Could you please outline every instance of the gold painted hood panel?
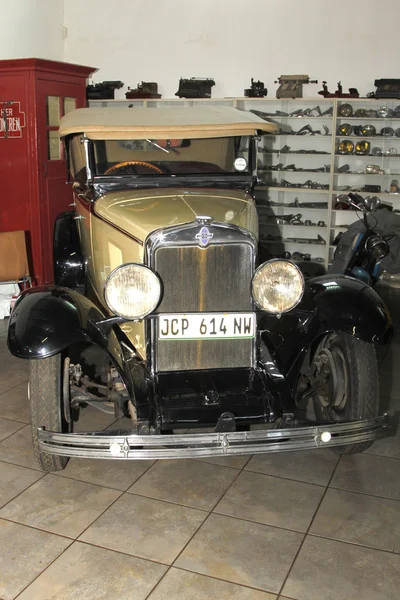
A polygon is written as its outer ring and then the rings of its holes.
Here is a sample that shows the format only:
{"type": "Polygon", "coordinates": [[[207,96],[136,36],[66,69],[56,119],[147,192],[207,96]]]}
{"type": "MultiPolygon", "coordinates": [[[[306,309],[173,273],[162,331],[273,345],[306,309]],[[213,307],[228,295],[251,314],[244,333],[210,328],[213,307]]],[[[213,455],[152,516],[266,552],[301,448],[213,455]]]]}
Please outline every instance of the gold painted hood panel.
{"type": "Polygon", "coordinates": [[[111,192],[99,198],[95,204],[95,213],[137,239],[144,242],[148,235],[158,229],[193,222],[197,216],[210,216],[216,221],[239,226],[250,231],[258,240],[258,219],[254,201],[251,196],[240,191],[213,189],[190,190],[176,189],[147,190],[115,192],[111,192]]]}

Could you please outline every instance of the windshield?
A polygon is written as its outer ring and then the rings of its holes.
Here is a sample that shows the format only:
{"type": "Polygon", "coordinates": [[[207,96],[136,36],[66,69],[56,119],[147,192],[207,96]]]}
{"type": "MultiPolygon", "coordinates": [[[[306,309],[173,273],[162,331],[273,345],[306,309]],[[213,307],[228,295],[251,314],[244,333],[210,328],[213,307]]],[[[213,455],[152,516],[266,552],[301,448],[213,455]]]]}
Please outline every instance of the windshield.
{"type": "Polygon", "coordinates": [[[232,137],[197,139],[171,139],[121,140],[93,141],[96,175],[106,176],[127,175],[140,177],[144,176],[176,176],[210,174],[228,175],[249,173],[249,137],[232,137]]]}

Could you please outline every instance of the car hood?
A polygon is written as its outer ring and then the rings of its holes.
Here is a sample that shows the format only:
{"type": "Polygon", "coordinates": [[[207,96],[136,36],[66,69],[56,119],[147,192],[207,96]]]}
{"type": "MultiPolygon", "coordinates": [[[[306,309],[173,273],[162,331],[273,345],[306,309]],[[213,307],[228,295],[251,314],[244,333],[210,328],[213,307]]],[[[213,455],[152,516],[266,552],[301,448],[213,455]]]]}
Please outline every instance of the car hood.
{"type": "Polygon", "coordinates": [[[95,206],[95,213],[102,218],[143,242],[149,234],[158,229],[191,222],[200,216],[210,216],[216,221],[236,225],[248,230],[258,238],[258,219],[254,201],[251,196],[243,192],[232,190],[183,190],[157,189],[157,190],[110,192],[97,199],[95,206]]]}

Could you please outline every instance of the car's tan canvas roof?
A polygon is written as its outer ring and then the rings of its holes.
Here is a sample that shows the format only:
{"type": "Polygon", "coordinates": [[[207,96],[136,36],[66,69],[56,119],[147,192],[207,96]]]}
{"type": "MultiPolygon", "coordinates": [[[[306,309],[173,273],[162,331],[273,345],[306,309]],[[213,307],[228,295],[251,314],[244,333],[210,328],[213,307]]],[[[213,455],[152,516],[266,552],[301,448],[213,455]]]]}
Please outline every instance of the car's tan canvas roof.
{"type": "Polygon", "coordinates": [[[77,133],[83,133],[91,139],[181,139],[219,137],[254,134],[255,130],[270,132],[276,131],[276,126],[263,120],[254,114],[229,107],[201,106],[202,107],[138,108],[119,107],[99,108],[85,108],[72,111],[62,118],[59,131],[61,136],[77,133]]]}

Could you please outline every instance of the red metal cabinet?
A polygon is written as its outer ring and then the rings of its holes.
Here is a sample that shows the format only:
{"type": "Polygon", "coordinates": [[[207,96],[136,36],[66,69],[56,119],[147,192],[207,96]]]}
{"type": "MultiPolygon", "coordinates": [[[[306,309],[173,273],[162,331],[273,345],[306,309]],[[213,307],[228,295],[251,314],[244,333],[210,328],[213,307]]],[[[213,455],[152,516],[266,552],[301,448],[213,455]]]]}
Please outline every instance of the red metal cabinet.
{"type": "Polygon", "coordinates": [[[58,136],[59,119],[67,111],[86,106],[86,79],[95,69],[89,67],[38,59],[0,60],[0,231],[26,230],[31,263],[31,274],[36,284],[41,285],[53,282],[52,242],[54,222],[57,215],[67,209],[72,200],[71,188],[66,183],[67,176],[63,149],[58,136]]]}

